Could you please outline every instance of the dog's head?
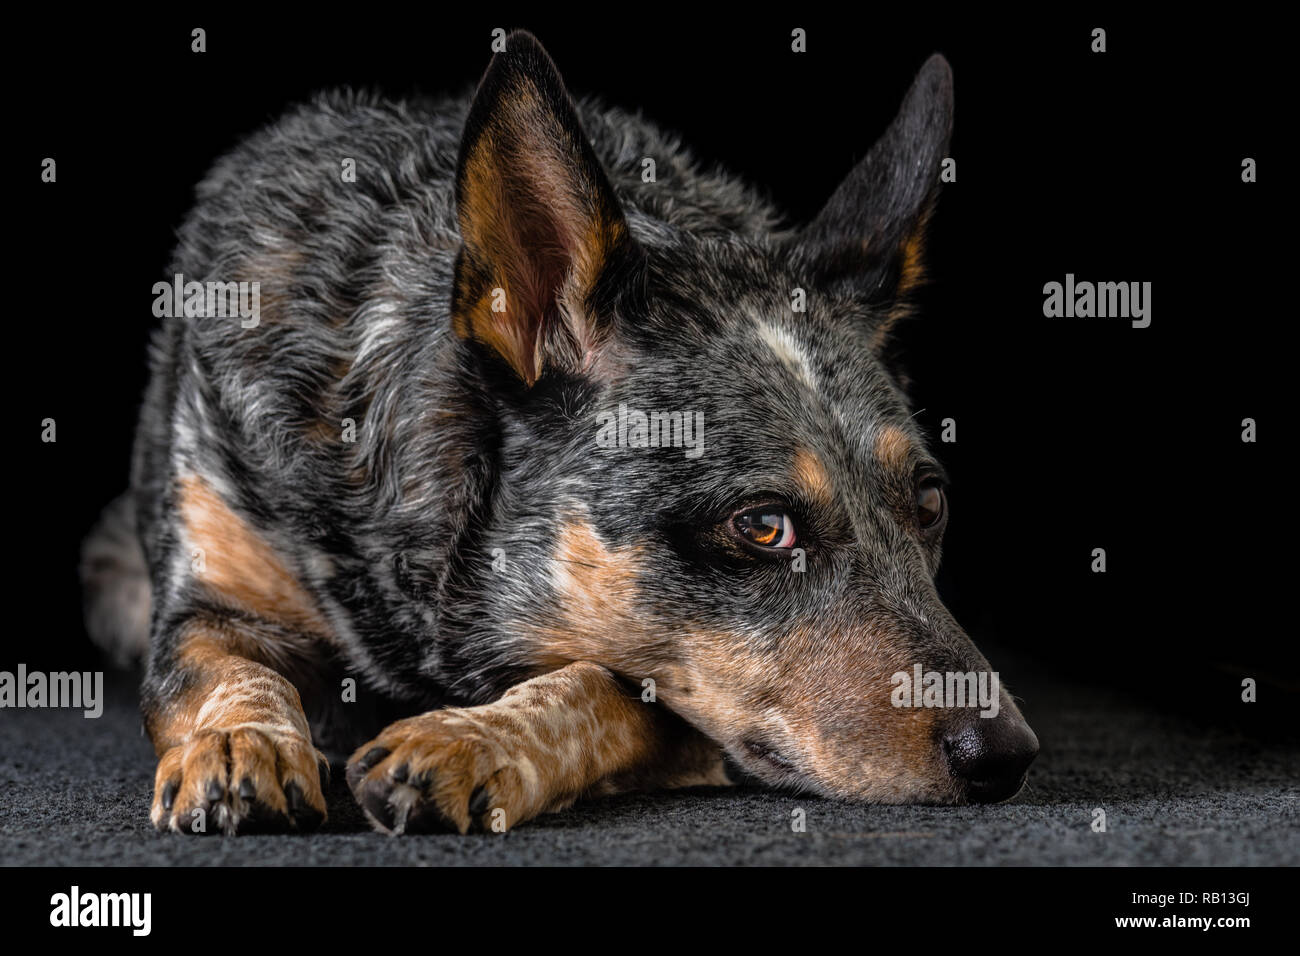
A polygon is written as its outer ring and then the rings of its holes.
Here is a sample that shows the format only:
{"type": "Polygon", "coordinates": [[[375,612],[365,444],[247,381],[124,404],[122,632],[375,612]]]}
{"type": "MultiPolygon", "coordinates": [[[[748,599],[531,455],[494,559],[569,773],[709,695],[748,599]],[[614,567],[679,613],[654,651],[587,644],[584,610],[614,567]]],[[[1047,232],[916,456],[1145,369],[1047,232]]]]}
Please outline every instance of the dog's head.
{"type": "Polygon", "coordinates": [[[944,608],[933,585],[947,513],[943,472],[911,418],[906,399],[879,356],[921,273],[921,235],[934,200],[952,123],[950,67],[937,55],[924,65],[891,126],[806,229],[772,233],[765,208],[735,186],[693,179],[674,158],[659,156],[657,183],[642,182],[643,157],[630,132],[612,185],[546,53],[526,34],[514,34],[488,70],[471,109],[461,153],[456,193],[463,243],[457,267],[452,323],[492,387],[504,442],[487,543],[502,560],[486,584],[492,620],[511,632],[513,660],[535,670],[583,659],[608,666],[709,735],[754,776],[831,795],[888,802],[998,800],[1018,792],[1038,743],[970,640],[944,608]]]}

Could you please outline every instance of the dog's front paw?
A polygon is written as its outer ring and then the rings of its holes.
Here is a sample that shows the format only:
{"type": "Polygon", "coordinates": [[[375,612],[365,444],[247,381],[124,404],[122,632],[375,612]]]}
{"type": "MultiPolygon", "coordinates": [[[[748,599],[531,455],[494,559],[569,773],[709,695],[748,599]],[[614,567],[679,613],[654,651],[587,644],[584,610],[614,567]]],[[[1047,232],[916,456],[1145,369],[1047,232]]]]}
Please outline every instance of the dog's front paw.
{"type": "Polygon", "coordinates": [[[470,720],[453,710],[443,710],[396,722],[354,753],[348,763],[347,780],[355,798],[378,829],[395,834],[404,833],[490,831],[501,832],[537,814],[543,808],[536,805],[537,771],[507,730],[493,728],[487,719],[470,720]]]}
{"type": "Polygon", "coordinates": [[[330,768],[308,740],[296,733],[276,732],[254,724],[226,729],[202,730],[163,754],[157,769],[151,819],[157,829],[191,834],[308,831],[316,829],[327,816],[322,789],[330,768]]]}

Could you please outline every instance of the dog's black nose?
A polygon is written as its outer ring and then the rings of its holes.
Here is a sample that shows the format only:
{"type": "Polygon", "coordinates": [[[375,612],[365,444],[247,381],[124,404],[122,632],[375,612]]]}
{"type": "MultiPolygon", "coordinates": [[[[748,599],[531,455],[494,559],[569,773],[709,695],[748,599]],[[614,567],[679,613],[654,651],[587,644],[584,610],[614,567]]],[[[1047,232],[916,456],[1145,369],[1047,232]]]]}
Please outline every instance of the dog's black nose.
{"type": "Polygon", "coordinates": [[[953,725],[943,737],[943,749],[951,774],[966,783],[970,802],[990,803],[1008,799],[1016,794],[1023,784],[1027,769],[1038,753],[1038,740],[1031,728],[1018,716],[1005,714],[990,718],[982,718],[975,713],[953,725]]]}

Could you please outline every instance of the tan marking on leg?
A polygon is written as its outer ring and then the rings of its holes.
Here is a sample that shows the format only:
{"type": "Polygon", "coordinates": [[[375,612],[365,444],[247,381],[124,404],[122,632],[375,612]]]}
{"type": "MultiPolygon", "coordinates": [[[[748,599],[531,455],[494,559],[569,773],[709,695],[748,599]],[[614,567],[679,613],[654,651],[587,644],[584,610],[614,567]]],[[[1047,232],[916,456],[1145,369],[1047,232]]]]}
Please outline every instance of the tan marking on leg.
{"type": "Polygon", "coordinates": [[[157,753],[176,745],[192,733],[209,728],[255,723],[268,725],[275,732],[295,732],[308,736],[308,728],[297,690],[281,674],[257,660],[256,641],[234,626],[198,621],[191,623],[179,638],[175,667],[184,687],[146,722],[157,753]]]}
{"type": "Polygon", "coordinates": [[[821,459],[809,449],[801,448],[795,454],[793,469],[794,481],[806,491],[810,498],[820,504],[828,504],[832,498],[832,488],[829,475],[821,459]]]}
{"type": "Polygon", "coordinates": [[[195,475],[181,479],[179,505],[188,552],[202,549],[203,570],[195,575],[216,599],[291,628],[327,639],[333,632],[310,596],[264,540],[220,498],[204,480],[195,475]]]}
{"type": "Polygon", "coordinates": [[[249,817],[255,803],[274,814],[289,814],[288,788],[295,785],[304,805],[297,816],[313,825],[324,819],[325,805],[320,786],[320,754],[314,749],[298,692],[289,681],[268,666],[231,652],[240,643],[227,628],[195,621],[181,637],[175,665],[182,689],[147,718],[147,727],[159,759],[151,817],[156,827],[193,833],[194,809],[203,809],[208,830],[232,832],[249,817]],[[239,790],[246,777],[255,792],[250,800],[239,790]],[[208,791],[220,790],[218,800],[208,791]]]}
{"type": "Polygon", "coordinates": [[[666,712],[627,693],[606,668],[581,661],[517,685],[492,705],[436,711],[395,723],[355,752],[350,762],[349,781],[363,807],[386,806],[393,832],[424,830],[438,824],[466,832],[473,826],[491,831],[496,820],[508,828],[546,812],[564,809],[583,793],[608,790],[639,775],[660,780],[725,783],[717,750],[689,740],[689,732],[665,733],[666,712]],[[377,746],[391,752],[369,768],[358,763],[377,746]],[[471,802],[482,787],[484,805],[471,809],[471,802]]]}
{"type": "Polygon", "coordinates": [[[229,732],[229,761],[231,786],[237,791],[245,780],[250,781],[257,792],[273,812],[286,813],[288,808],[280,785],[277,750],[274,736],[255,724],[247,724],[229,732]]]}

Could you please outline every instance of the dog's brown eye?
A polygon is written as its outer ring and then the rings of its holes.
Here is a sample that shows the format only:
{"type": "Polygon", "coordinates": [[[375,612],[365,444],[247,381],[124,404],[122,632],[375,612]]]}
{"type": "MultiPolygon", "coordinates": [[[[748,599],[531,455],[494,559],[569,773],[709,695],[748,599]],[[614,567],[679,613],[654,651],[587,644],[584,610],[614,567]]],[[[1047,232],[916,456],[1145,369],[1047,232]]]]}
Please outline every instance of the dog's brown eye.
{"type": "Polygon", "coordinates": [[[916,502],[918,522],[921,528],[926,529],[935,527],[943,518],[945,507],[945,496],[941,485],[937,479],[927,479],[918,486],[916,502]]]}
{"type": "Polygon", "coordinates": [[[763,549],[787,549],[793,547],[796,539],[794,524],[789,515],[782,511],[771,508],[756,508],[741,513],[734,518],[734,524],[738,533],[749,542],[763,549]]]}

